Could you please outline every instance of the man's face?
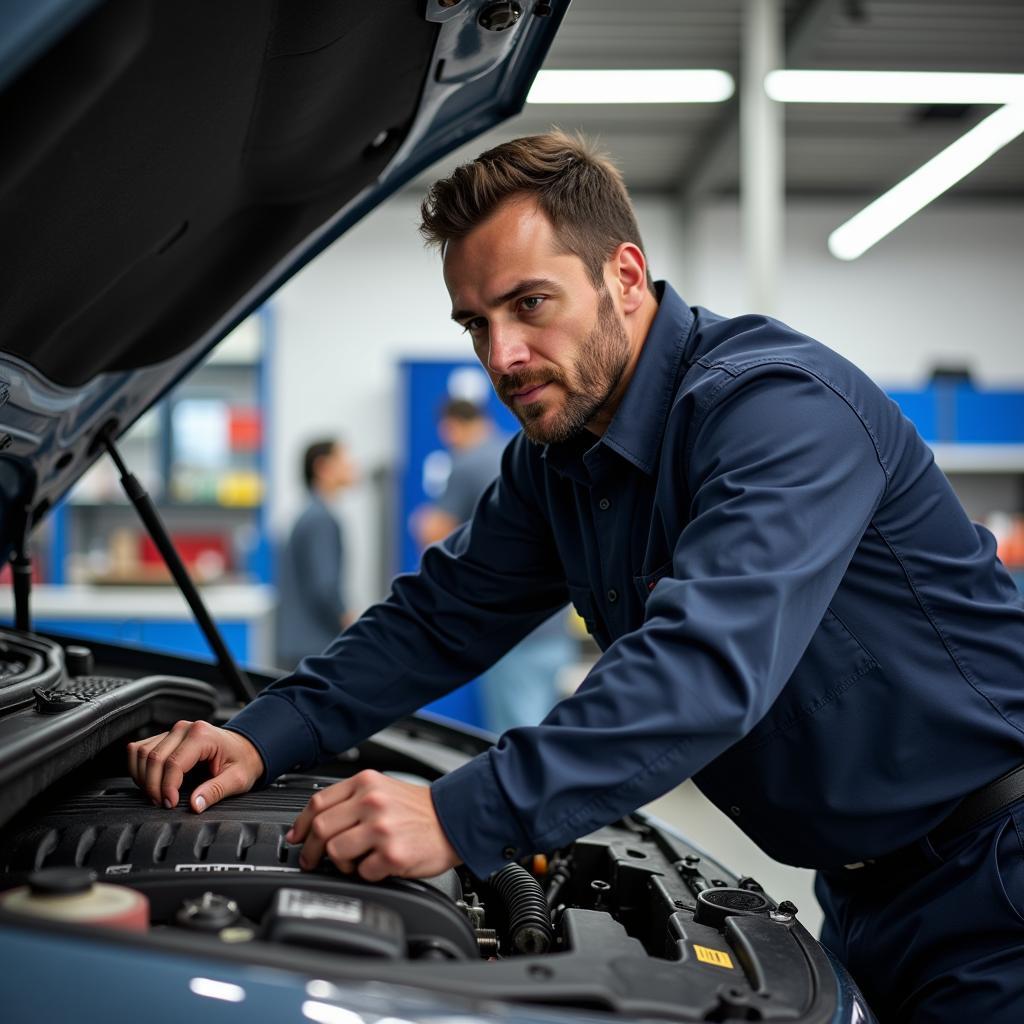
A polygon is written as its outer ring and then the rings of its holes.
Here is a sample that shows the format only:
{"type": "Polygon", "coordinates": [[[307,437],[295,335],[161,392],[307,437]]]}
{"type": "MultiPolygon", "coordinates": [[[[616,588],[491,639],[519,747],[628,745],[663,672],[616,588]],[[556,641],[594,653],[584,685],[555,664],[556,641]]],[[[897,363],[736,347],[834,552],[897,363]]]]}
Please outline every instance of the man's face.
{"type": "Polygon", "coordinates": [[[330,453],[317,460],[315,473],[321,487],[325,487],[332,492],[354,485],[358,478],[358,469],[355,461],[345,446],[336,443],[330,453]]]}
{"type": "Polygon", "coordinates": [[[518,418],[528,438],[536,443],[557,443],[588,426],[600,433],[608,424],[630,356],[629,340],[607,287],[595,288],[580,257],[560,251],[552,224],[531,200],[510,200],[465,237],[447,246],[443,272],[453,305],[453,318],[470,332],[478,359],[487,371],[498,395],[518,418]]]}

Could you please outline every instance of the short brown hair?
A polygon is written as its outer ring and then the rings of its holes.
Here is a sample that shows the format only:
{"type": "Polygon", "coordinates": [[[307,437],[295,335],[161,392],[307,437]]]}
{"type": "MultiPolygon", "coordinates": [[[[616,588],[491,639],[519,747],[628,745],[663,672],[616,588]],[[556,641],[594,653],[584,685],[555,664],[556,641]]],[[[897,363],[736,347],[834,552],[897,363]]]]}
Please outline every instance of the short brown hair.
{"type": "Polygon", "coordinates": [[[451,419],[463,422],[475,422],[486,418],[487,414],[480,406],[464,398],[449,398],[440,407],[438,419],[451,419]]]}
{"type": "MultiPolygon", "coordinates": [[[[519,138],[494,147],[433,184],[421,206],[420,231],[427,243],[443,249],[447,243],[462,238],[486,219],[505,201],[514,197],[534,198],[551,222],[563,248],[581,259],[595,288],[602,287],[604,263],[622,242],[631,242],[643,249],[635,214],[620,170],[581,135],[573,137],[558,129],[542,134],[519,138]]],[[[651,273],[647,274],[648,287],[652,287],[651,273]]]]}

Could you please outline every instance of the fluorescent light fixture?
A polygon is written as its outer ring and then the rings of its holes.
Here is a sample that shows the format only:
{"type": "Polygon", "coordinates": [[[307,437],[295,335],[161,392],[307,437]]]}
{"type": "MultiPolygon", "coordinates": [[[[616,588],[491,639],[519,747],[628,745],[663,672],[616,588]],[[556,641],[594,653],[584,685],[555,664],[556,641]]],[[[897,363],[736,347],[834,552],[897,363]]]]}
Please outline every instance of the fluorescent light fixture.
{"type": "Polygon", "coordinates": [[[538,74],[527,98],[529,104],[666,104],[723,102],[733,96],[734,84],[732,77],[724,71],[709,69],[643,69],[639,70],[542,70],[538,74]]]}
{"type": "Polygon", "coordinates": [[[244,1001],[246,994],[244,988],[238,985],[201,977],[195,977],[190,980],[189,987],[194,994],[208,998],[231,1002],[239,1002],[244,1001]]]}
{"type": "Polygon", "coordinates": [[[1024,102],[1001,107],[894,187],[874,201],[833,232],[828,238],[828,248],[835,257],[845,260],[855,259],[1014,139],[1024,133],[1024,102]]]}
{"type": "Polygon", "coordinates": [[[791,103],[978,104],[1004,104],[1024,101],[1024,74],[935,72],[793,70],[775,70],[765,77],[765,90],[772,100],[791,103]]]}

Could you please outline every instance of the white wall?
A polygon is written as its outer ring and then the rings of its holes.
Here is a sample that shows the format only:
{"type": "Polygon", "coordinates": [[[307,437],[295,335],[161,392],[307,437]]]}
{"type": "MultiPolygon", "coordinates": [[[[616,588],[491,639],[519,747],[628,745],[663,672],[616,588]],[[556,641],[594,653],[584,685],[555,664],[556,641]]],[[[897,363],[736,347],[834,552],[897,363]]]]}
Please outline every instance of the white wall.
{"type": "MultiPolygon", "coordinates": [[[[848,356],[882,384],[916,386],[936,361],[968,362],[983,383],[1024,385],[1024,204],[935,204],[852,264],[834,260],[824,247],[827,234],[859,207],[856,202],[792,202],[787,214],[787,252],[779,316],[848,356]]],[[[423,248],[417,233],[417,199],[403,194],[372,214],[282,289],[274,301],[276,317],[271,442],[275,488],[270,500],[274,523],[283,530],[304,500],[297,467],[303,445],[316,434],[343,434],[365,468],[393,463],[398,456],[397,360],[406,356],[466,357],[471,353],[468,341],[452,321],[437,254],[423,248]]],[[[670,279],[686,300],[730,315],[746,311],[736,203],[724,200],[704,207],[685,227],[674,200],[640,196],[637,208],[653,274],[670,279]]],[[[378,598],[375,561],[380,537],[370,489],[364,485],[341,503],[352,551],[351,590],[359,607],[378,598]]]]}
{"type": "MultiPolygon", "coordinates": [[[[857,260],[845,263],[828,254],[825,243],[828,234],[864,205],[863,201],[828,201],[791,203],[786,220],[786,256],[777,316],[842,353],[885,386],[920,386],[936,363],[967,363],[979,382],[995,387],[1011,379],[1024,385],[1024,204],[941,202],[917,215],[857,260]]],[[[703,209],[693,223],[694,247],[698,255],[689,301],[732,315],[745,311],[738,210],[734,203],[722,203],[703,209]]]]}

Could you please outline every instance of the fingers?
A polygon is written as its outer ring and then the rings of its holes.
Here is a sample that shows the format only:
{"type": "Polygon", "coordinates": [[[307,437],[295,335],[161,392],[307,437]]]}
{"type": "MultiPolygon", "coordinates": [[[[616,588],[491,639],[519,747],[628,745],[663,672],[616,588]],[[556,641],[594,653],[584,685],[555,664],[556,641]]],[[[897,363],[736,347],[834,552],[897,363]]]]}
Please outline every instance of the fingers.
{"type": "Polygon", "coordinates": [[[358,864],[357,872],[364,880],[372,882],[378,882],[390,877],[396,873],[390,861],[380,851],[371,853],[358,864]]]}
{"type": "Polygon", "coordinates": [[[155,736],[128,744],[128,770],[133,780],[139,788],[144,788],[146,758],[149,750],[157,745],[168,733],[161,733],[155,736]]]}
{"type": "MultiPolygon", "coordinates": [[[[359,822],[359,807],[354,799],[343,799],[332,803],[316,813],[309,826],[300,857],[300,866],[306,870],[312,870],[319,864],[325,854],[328,842],[335,838],[339,838],[359,822]]],[[[332,787],[316,795],[310,803],[326,796],[330,790],[341,787],[332,787]]],[[[342,845],[342,860],[348,857],[348,847],[342,845]]],[[[321,807],[327,802],[321,800],[321,807]]]]}
{"type": "Polygon", "coordinates": [[[147,793],[154,794],[168,808],[176,806],[184,774],[200,762],[212,759],[217,749],[207,733],[212,728],[203,723],[177,723],[164,741],[148,753],[146,773],[147,793]]]}
{"type": "Polygon", "coordinates": [[[213,778],[196,789],[192,794],[190,802],[193,810],[199,813],[227,797],[248,791],[253,783],[239,764],[231,764],[213,778]]]}
{"type": "Polygon", "coordinates": [[[374,837],[369,827],[358,823],[342,833],[332,836],[325,845],[325,853],[332,863],[343,873],[350,874],[355,871],[357,861],[373,849],[374,837]]]}
{"type": "Polygon", "coordinates": [[[351,794],[354,782],[354,778],[330,786],[316,793],[307,803],[295,820],[291,828],[285,837],[287,841],[296,844],[304,842],[314,819],[321,813],[338,803],[348,799],[351,794]]]}
{"type": "MultiPolygon", "coordinates": [[[[178,721],[170,731],[129,745],[129,765],[133,778],[155,805],[170,808],[177,805],[184,774],[203,761],[213,761],[230,745],[231,735],[204,722],[178,721]]],[[[227,758],[222,769],[216,773],[216,784],[201,795],[203,807],[198,806],[199,801],[193,798],[193,808],[200,810],[233,793],[244,791],[252,782],[236,763],[227,758]]]]}
{"type": "Polygon", "coordinates": [[[149,747],[144,757],[143,774],[143,789],[154,805],[174,806],[177,802],[177,786],[169,788],[164,786],[165,767],[167,760],[181,744],[192,723],[188,722],[178,722],[159,742],[149,747]]]}

